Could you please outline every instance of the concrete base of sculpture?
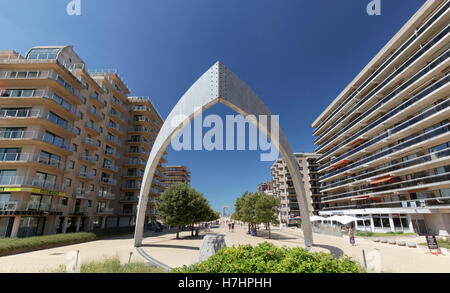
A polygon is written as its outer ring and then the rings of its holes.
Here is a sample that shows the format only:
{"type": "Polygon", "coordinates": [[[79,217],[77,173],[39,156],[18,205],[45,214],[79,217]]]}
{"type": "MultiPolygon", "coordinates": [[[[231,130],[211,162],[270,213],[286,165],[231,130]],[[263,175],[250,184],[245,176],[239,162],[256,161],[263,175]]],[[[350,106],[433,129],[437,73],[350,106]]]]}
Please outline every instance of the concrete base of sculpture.
{"type": "Polygon", "coordinates": [[[216,255],[218,251],[226,246],[224,235],[220,234],[207,234],[204,238],[200,249],[199,256],[199,262],[202,262],[208,260],[211,256],[216,255]]]}

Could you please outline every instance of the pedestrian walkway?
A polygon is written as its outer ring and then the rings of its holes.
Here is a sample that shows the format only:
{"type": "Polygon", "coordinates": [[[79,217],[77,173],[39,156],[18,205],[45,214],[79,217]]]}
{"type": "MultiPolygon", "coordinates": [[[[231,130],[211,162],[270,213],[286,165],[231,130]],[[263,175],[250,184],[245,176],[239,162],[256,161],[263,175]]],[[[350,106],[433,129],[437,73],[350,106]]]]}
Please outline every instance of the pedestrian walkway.
{"type": "MultiPolygon", "coordinates": [[[[356,246],[350,246],[347,237],[337,237],[318,234],[314,234],[314,240],[315,244],[311,251],[331,253],[338,257],[345,254],[363,264],[363,257],[362,250],[366,253],[367,261],[373,265],[379,264],[381,271],[385,272],[408,273],[406,272],[421,273],[450,272],[450,256],[437,256],[426,254],[425,249],[402,247],[381,243],[376,243],[369,239],[356,237],[356,246]]],[[[15,272],[25,273],[46,272],[55,271],[60,265],[69,263],[67,256],[69,252],[79,250],[82,263],[99,260],[109,257],[118,256],[122,263],[127,263],[132,252],[132,261],[145,261],[133,248],[133,235],[129,235],[105,240],[96,241],[4,257],[0,257],[0,273],[15,272]]],[[[190,237],[191,231],[180,232],[180,239],[176,239],[175,233],[146,234],[143,243],[143,249],[150,256],[171,267],[178,267],[184,265],[189,265],[197,261],[204,231],[200,233],[200,237],[190,237]]],[[[247,234],[248,230],[247,226],[235,225],[235,232],[229,232],[227,226],[214,228],[212,232],[224,234],[227,246],[252,244],[253,245],[266,241],[278,246],[296,247],[304,245],[301,231],[296,228],[272,229],[272,239],[268,239],[268,231],[259,228],[257,237],[253,237],[247,234]]]]}

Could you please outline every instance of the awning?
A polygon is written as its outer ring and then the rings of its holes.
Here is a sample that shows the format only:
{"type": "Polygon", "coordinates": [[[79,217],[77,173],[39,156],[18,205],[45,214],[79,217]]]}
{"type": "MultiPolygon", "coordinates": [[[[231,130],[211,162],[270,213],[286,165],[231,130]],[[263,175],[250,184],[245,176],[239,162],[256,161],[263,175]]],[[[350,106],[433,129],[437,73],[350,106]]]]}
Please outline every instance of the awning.
{"type": "Polygon", "coordinates": [[[333,168],[342,167],[349,163],[351,161],[347,160],[343,160],[339,161],[339,162],[332,165],[331,167],[333,168]]]}
{"type": "Polygon", "coordinates": [[[337,216],[337,215],[325,219],[325,220],[336,221],[344,225],[360,220],[365,220],[363,219],[354,217],[345,215],[341,216],[337,216]]]}
{"type": "Polygon", "coordinates": [[[394,178],[396,177],[388,175],[387,176],[379,177],[381,178],[372,179],[370,182],[370,184],[377,184],[389,181],[394,178]]]}

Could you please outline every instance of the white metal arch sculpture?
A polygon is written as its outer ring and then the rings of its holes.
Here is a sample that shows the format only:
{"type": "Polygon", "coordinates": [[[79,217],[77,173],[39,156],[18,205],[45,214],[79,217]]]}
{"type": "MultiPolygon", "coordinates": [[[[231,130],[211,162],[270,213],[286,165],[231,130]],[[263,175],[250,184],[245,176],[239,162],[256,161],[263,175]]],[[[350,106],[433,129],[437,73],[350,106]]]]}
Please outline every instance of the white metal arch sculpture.
{"type": "Polygon", "coordinates": [[[156,168],[165,151],[175,136],[198,115],[215,104],[220,102],[247,118],[265,134],[277,148],[285,161],[292,177],[302,218],[302,224],[306,249],[310,249],[313,243],[309,209],[305,191],[299,167],[287,140],[278,125],[271,126],[272,119],[267,119],[267,128],[258,124],[250,115],[256,116],[263,115],[270,117],[272,113],[255,93],[231,71],[219,62],[217,62],[195,82],[174,107],[162,126],[151,151],[143,178],[138,207],[134,243],[135,247],[140,247],[142,243],[148,198],[156,168]],[[279,129],[279,141],[274,140],[271,134],[270,129],[279,129]],[[173,122],[180,117],[186,117],[183,121],[179,121],[173,126],[173,122]]]}

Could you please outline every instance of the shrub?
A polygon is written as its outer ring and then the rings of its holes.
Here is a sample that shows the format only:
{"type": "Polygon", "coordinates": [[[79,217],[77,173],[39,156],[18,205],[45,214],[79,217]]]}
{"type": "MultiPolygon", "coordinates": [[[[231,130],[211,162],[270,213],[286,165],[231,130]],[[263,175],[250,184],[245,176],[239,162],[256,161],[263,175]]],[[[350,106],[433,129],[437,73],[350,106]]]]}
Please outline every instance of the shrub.
{"type": "Polygon", "coordinates": [[[183,267],[174,269],[173,272],[182,273],[361,273],[365,271],[355,262],[346,256],[336,259],[331,254],[321,253],[310,253],[301,248],[289,248],[285,247],[279,248],[267,242],[264,242],[255,247],[248,245],[241,245],[237,247],[229,247],[221,249],[217,254],[211,257],[206,261],[183,267]]]}

